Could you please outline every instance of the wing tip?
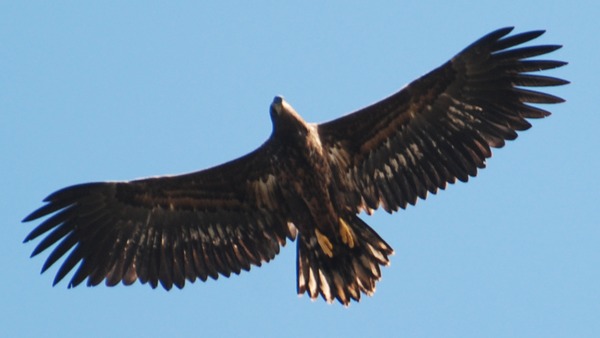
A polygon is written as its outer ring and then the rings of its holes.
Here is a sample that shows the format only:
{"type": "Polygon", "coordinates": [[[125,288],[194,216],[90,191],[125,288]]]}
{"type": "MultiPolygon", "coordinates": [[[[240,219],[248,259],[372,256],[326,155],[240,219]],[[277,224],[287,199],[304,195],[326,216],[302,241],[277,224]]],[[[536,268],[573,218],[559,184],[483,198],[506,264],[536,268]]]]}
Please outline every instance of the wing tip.
{"type": "Polygon", "coordinates": [[[501,37],[506,35],[512,32],[515,28],[515,26],[506,26],[495,30],[488,34],[486,35],[489,36],[497,36],[501,37]]]}

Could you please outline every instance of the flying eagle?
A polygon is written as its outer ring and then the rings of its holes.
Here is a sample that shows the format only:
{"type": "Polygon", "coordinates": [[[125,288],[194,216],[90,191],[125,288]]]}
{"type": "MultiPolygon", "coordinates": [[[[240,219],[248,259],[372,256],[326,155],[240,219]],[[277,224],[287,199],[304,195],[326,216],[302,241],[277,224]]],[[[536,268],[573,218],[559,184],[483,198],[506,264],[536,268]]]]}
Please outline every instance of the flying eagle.
{"type": "Polygon", "coordinates": [[[569,81],[530,73],[564,66],[566,62],[530,58],[558,50],[560,45],[519,46],[542,35],[544,30],[511,35],[512,28],[502,28],[476,41],[446,63],[381,101],[343,117],[321,124],[307,123],[282,97],[276,96],[269,109],[274,130],[267,141],[251,153],[221,165],[184,175],[156,177],[123,182],[99,182],[70,186],[47,196],[45,204],[22,220],[27,222],[50,215],[25,238],[25,242],[46,235],[32,252],[34,256],[56,244],[42,268],[42,272],[66,255],[54,279],[54,285],[76,268],[68,287],[77,286],[85,280],[91,286],[101,283],[130,285],[138,280],[155,288],[160,284],[166,289],[184,287],[186,281],[216,279],[221,275],[228,277],[273,259],[287,240],[297,240],[297,294],[308,293],[312,300],[321,295],[328,303],[336,299],[345,306],[363,294],[372,295],[381,276],[380,266],[388,265],[393,249],[357,215],[362,211],[369,213],[380,207],[390,213],[414,204],[457,180],[467,182],[492,154],[491,148],[499,148],[532,125],[526,119],[547,117],[550,112],[528,104],[563,103],[562,98],[524,88],[563,85],[569,81]]]}

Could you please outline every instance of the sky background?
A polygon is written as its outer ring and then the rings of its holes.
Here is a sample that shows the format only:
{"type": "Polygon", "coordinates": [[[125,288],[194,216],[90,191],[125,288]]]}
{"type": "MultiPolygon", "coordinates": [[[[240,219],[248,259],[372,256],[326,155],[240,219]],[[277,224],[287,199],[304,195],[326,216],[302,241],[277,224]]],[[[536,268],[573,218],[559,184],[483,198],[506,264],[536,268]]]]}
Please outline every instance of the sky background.
{"type": "Polygon", "coordinates": [[[520,1],[391,1],[387,2],[333,1],[326,2],[222,1],[215,5],[181,2],[166,5],[144,2],[0,2],[0,216],[3,235],[0,250],[0,337],[248,336],[265,337],[381,336],[424,337],[600,337],[600,279],[599,164],[598,60],[600,53],[597,1],[520,1]],[[382,210],[365,219],[396,251],[374,295],[348,307],[296,296],[295,243],[288,244],[274,261],[239,276],[194,284],[169,292],[144,285],[67,289],[66,280],[52,288],[56,266],[43,275],[38,274],[48,253],[28,258],[37,243],[21,243],[36,224],[19,222],[51,192],[68,185],[90,181],[125,180],[153,175],[183,173],[215,165],[254,150],[270,135],[269,105],[275,95],[282,94],[307,121],[324,122],[375,102],[436,67],[487,32],[513,24],[517,32],[547,28],[547,33],[535,42],[565,45],[547,58],[569,61],[569,66],[546,73],[573,81],[571,85],[548,90],[568,102],[550,107],[552,117],[538,121],[516,141],[495,152],[486,169],[467,184],[457,184],[409,209],[389,216],[382,210]]]}

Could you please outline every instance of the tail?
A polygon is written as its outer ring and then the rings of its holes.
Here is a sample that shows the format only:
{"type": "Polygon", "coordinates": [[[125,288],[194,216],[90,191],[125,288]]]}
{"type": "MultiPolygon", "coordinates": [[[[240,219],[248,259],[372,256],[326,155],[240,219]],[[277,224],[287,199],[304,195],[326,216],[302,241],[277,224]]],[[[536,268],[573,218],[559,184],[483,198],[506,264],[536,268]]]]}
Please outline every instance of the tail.
{"type": "Polygon", "coordinates": [[[351,230],[353,237],[353,242],[350,246],[341,242],[341,241],[332,247],[333,255],[326,254],[318,243],[317,238],[299,234],[297,249],[297,274],[298,282],[297,291],[300,295],[306,292],[310,295],[311,299],[316,299],[319,294],[330,304],[335,299],[347,306],[351,300],[360,301],[361,292],[371,296],[375,291],[375,284],[381,277],[380,265],[389,265],[388,255],[393,254],[393,249],[372,229],[356,215],[352,214],[344,222],[351,230]]]}

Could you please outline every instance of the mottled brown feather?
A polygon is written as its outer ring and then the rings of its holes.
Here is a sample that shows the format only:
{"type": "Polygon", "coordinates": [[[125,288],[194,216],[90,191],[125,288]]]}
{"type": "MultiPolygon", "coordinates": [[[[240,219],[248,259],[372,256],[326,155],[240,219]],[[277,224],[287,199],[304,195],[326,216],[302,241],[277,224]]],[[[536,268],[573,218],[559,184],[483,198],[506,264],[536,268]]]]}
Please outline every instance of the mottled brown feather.
{"type": "Polygon", "coordinates": [[[356,112],[320,125],[308,124],[279,96],[271,106],[273,133],[266,143],[250,154],[216,167],[184,175],[159,177],[123,182],[88,183],[65,188],[47,196],[45,204],[23,220],[28,221],[48,217],[25,238],[26,242],[44,236],[31,255],[53,248],[41,270],[46,270],[66,255],[54,278],[54,285],[74,270],[69,286],[76,286],[87,280],[87,285],[147,283],[153,287],[182,288],[186,282],[236,274],[273,259],[287,239],[294,239],[299,232],[297,257],[298,293],[308,293],[311,298],[323,297],[328,303],[336,300],[345,305],[360,299],[362,293],[371,295],[381,275],[380,266],[388,265],[393,249],[356,215],[363,210],[369,213],[380,206],[389,213],[412,204],[458,180],[466,181],[487,165],[484,161],[492,155],[491,148],[499,148],[532,125],[526,119],[546,117],[551,113],[527,103],[542,104],[563,102],[562,98],[525,88],[564,85],[566,80],[529,73],[561,67],[567,63],[559,61],[530,59],[559,49],[558,45],[518,46],[542,35],[541,30],[507,36],[513,28],[504,28],[484,36],[441,66],[413,82],[395,94],[356,112]]]}
{"type": "Polygon", "coordinates": [[[465,181],[477,174],[477,168],[485,168],[485,159],[491,156],[490,147],[503,147],[506,140],[515,140],[518,131],[525,130],[532,126],[525,119],[545,117],[549,112],[526,103],[560,103],[562,99],[552,95],[522,88],[563,85],[569,82],[556,78],[525,73],[560,67],[567,63],[558,61],[524,59],[555,51],[559,45],[546,45],[522,47],[516,46],[541,36],[545,31],[536,31],[507,36],[513,28],[504,28],[486,35],[465,49],[445,64],[411,83],[403,89],[385,99],[351,114],[319,125],[319,132],[326,147],[336,147],[348,157],[345,165],[336,164],[336,169],[342,173],[352,172],[352,177],[344,182],[366,201],[366,205],[357,202],[356,211],[376,208],[380,206],[389,211],[415,203],[417,198],[425,198],[428,191],[433,193],[456,180],[465,181]],[[377,178],[388,168],[392,168],[394,180],[377,178]],[[391,191],[400,191],[402,197],[397,199],[391,191]]]}
{"type": "Polygon", "coordinates": [[[44,271],[73,248],[56,274],[55,285],[79,264],[69,286],[76,286],[88,278],[88,285],[96,285],[104,280],[111,286],[119,283],[130,284],[137,279],[154,287],[160,284],[167,289],[184,286],[186,280],[217,278],[219,274],[229,276],[273,258],[288,238],[293,239],[294,234],[290,233],[285,216],[286,205],[278,204],[278,198],[266,200],[258,198],[265,192],[252,189],[260,187],[276,190],[278,181],[272,180],[265,186],[266,177],[278,171],[271,163],[272,145],[267,145],[244,157],[214,168],[186,175],[152,178],[126,182],[91,183],[69,187],[52,194],[46,199],[47,203],[27,217],[25,221],[51,215],[27,236],[26,242],[52,231],[34,250],[33,256],[58,243],[45,262],[44,271]],[[252,184],[257,180],[264,184],[252,184]]]}

